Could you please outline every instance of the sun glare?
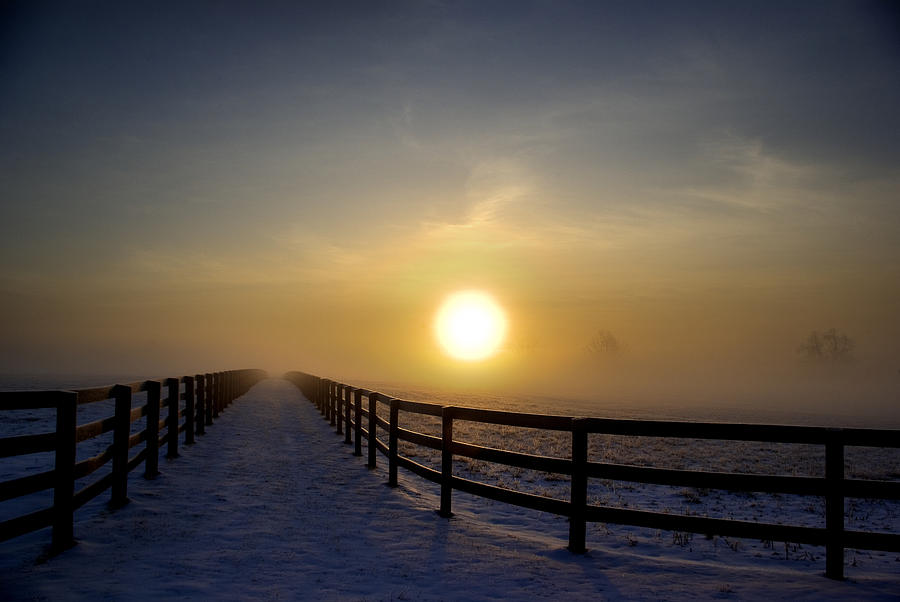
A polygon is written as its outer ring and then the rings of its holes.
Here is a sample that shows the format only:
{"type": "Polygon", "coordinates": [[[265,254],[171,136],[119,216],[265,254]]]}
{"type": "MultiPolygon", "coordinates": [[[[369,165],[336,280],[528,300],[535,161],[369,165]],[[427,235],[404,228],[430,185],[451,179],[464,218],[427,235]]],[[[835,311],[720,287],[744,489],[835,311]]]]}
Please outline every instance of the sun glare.
{"type": "Polygon", "coordinates": [[[493,298],[486,293],[474,290],[453,293],[444,301],[437,314],[435,322],[435,333],[438,341],[446,353],[457,359],[469,361],[483,360],[495,354],[502,343],[506,332],[507,322],[503,311],[493,298]]]}

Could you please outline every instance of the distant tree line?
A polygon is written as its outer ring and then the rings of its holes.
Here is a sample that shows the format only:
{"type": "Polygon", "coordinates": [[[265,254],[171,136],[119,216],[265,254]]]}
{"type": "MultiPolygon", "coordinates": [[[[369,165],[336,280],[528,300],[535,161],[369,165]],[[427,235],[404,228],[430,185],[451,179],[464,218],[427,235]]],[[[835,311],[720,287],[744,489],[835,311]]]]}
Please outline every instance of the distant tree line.
{"type": "Polygon", "coordinates": [[[593,355],[608,356],[615,356],[621,353],[623,346],[612,332],[608,330],[598,330],[591,339],[586,346],[587,352],[593,355]]]}
{"type": "MultiPolygon", "coordinates": [[[[812,331],[798,348],[798,353],[806,359],[813,362],[843,362],[851,360],[856,346],[855,342],[851,337],[835,328],[831,328],[823,331],[812,331]]],[[[599,357],[610,357],[620,355],[624,349],[624,345],[611,330],[601,329],[596,331],[585,346],[586,353],[599,357]]]]}
{"type": "MultiPolygon", "coordinates": [[[[797,349],[798,353],[805,359],[812,362],[843,362],[850,361],[853,357],[853,352],[856,346],[855,341],[845,333],[833,328],[822,331],[812,331],[797,349]]],[[[586,353],[599,358],[617,356],[621,354],[625,346],[611,330],[601,329],[596,331],[585,346],[586,353]]]]}
{"type": "Polygon", "coordinates": [[[808,360],[817,362],[828,361],[846,361],[851,359],[855,344],[853,340],[846,334],[839,331],[835,327],[822,332],[812,331],[803,344],[798,348],[798,352],[808,360]]]}

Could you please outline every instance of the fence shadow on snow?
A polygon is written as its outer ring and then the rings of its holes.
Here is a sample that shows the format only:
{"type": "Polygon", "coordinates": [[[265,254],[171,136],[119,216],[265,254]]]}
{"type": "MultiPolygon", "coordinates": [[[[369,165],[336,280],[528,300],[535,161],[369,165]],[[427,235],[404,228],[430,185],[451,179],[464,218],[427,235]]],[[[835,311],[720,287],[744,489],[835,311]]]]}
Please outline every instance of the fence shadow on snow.
{"type": "Polygon", "coordinates": [[[900,552],[900,534],[847,530],[844,524],[844,498],[900,500],[900,482],[844,478],[844,449],[849,446],[900,448],[900,430],[585,418],[509,412],[408,401],[301,372],[291,372],[286,375],[354,448],[355,455],[362,456],[362,439],[367,440],[367,467],[375,468],[377,450],[388,458],[389,485],[396,486],[398,466],[440,485],[440,515],[451,517],[453,489],[506,503],[569,517],[569,551],[585,553],[586,522],[602,522],[698,533],[820,545],[826,548],[826,576],[842,580],[845,548],[900,552]],[[597,434],[822,445],[825,451],[824,477],[784,476],[656,468],[588,461],[588,434],[597,434]],[[590,478],[746,492],[761,492],[819,496],[825,499],[824,528],[672,514],[587,504],[588,482],[590,478]],[[568,458],[550,457],[471,444],[454,438],[454,424],[466,422],[571,433],[571,452],[568,458]],[[467,479],[453,473],[453,457],[462,457],[514,467],[570,476],[570,495],[567,501],[467,479]],[[400,427],[400,412],[440,418],[440,437],[400,427]],[[398,453],[400,440],[440,452],[440,471],[398,453]],[[377,414],[379,404],[389,410],[389,420],[377,414]]]}
{"type": "MultiPolygon", "coordinates": [[[[826,548],[826,576],[843,579],[844,548],[900,552],[900,534],[850,530],[844,526],[844,501],[848,498],[900,500],[900,481],[845,478],[844,450],[849,446],[876,448],[900,448],[900,430],[585,418],[511,412],[409,401],[301,372],[291,372],[284,376],[308,398],[360,457],[364,438],[367,443],[367,467],[375,468],[378,450],[388,458],[388,484],[396,487],[398,466],[440,485],[440,515],[451,517],[453,490],[569,518],[569,550],[577,554],[586,552],[586,523],[597,522],[818,545],[826,548]],[[588,460],[589,434],[824,445],[824,477],[771,475],[657,468],[588,460]],[[817,496],[825,499],[824,528],[673,514],[587,504],[589,478],[745,492],[759,492],[817,496]],[[459,422],[570,433],[572,449],[568,457],[553,457],[472,444],[454,436],[454,428],[459,422]],[[569,501],[476,481],[453,473],[453,457],[569,476],[569,501]],[[399,440],[439,452],[440,471],[399,453],[399,440]],[[440,437],[399,426],[401,412],[440,421],[440,437]],[[388,420],[378,414],[379,405],[387,410],[388,420]]],[[[81,506],[110,488],[113,508],[127,502],[127,475],[143,463],[145,478],[156,477],[161,449],[169,459],[178,456],[179,434],[184,433],[184,444],[192,444],[230,403],[267,375],[262,370],[236,370],[69,391],[0,392],[0,411],[55,409],[56,431],[0,438],[0,458],[50,452],[54,453],[54,469],[0,482],[0,503],[47,490],[53,490],[53,505],[0,522],[0,542],[46,527],[52,527],[51,551],[58,552],[73,545],[73,514],[81,506]],[[78,425],[78,406],[114,399],[114,415],[78,425]],[[112,432],[112,443],[96,455],[76,462],[76,445],[112,432]],[[75,484],[111,463],[103,475],[76,491],[75,484]],[[146,392],[146,403],[132,408],[132,395],[146,392]],[[144,429],[133,433],[132,423],[144,419],[144,429]],[[131,457],[130,449],[145,444],[131,457]]]]}
{"type": "Polygon", "coordinates": [[[192,444],[232,401],[243,394],[266,375],[265,371],[248,369],[210,373],[69,391],[0,392],[0,411],[55,409],[56,431],[0,438],[0,458],[50,452],[54,453],[54,469],[0,482],[0,503],[51,489],[53,493],[53,505],[0,522],[0,542],[47,527],[52,527],[51,552],[56,553],[74,544],[73,515],[76,510],[105,491],[111,489],[110,506],[117,507],[127,503],[127,479],[129,473],[144,463],[144,476],[150,480],[157,475],[160,450],[165,449],[167,458],[178,457],[179,434],[184,433],[184,444],[192,444]],[[79,425],[77,419],[79,406],[114,400],[114,415],[79,425]],[[112,443],[95,456],[76,462],[76,445],[113,432],[112,443]],[[112,468],[76,492],[75,483],[99,471],[111,461],[112,468]],[[146,403],[132,408],[132,395],[146,392],[146,403]],[[144,419],[145,427],[133,433],[132,423],[144,419]],[[130,450],[143,444],[134,456],[129,456],[130,450]],[[160,417],[162,409],[168,412],[164,418],[160,417]]]}

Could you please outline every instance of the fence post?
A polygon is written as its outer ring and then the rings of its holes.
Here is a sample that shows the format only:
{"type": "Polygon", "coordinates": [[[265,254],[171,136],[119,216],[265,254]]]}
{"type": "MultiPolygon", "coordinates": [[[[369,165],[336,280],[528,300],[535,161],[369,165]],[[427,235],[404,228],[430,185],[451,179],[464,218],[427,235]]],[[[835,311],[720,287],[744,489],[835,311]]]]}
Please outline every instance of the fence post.
{"type": "Polygon", "coordinates": [[[228,388],[227,373],[223,371],[217,373],[219,393],[218,397],[219,399],[219,411],[221,415],[228,407],[228,388]]]}
{"type": "Polygon", "coordinates": [[[201,435],[205,434],[206,416],[206,404],[205,400],[206,390],[206,380],[204,374],[199,374],[195,376],[196,388],[196,434],[201,435]]]}
{"type": "Polygon", "coordinates": [[[159,451],[158,446],[161,385],[158,381],[146,381],[145,385],[147,390],[147,404],[145,434],[146,436],[146,447],[145,470],[144,477],[147,479],[153,479],[159,474],[158,467],[158,457],[159,451]]]}
{"type": "Polygon", "coordinates": [[[130,387],[123,385],[114,386],[115,407],[113,452],[113,460],[111,492],[111,506],[119,507],[128,503],[127,493],[128,459],[130,427],[130,419],[132,392],[130,387]]]}
{"type": "Polygon", "coordinates": [[[213,425],[213,420],[217,417],[216,406],[216,385],[214,373],[207,373],[207,426],[213,425]]]}
{"type": "Polygon", "coordinates": [[[179,414],[180,410],[180,381],[176,378],[170,378],[166,380],[169,405],[167,430],[168,444],[167,453],[166,457],[172,459],[178,457],[179,414]]]}
{"type": "Polygon", "coordinates": [[[334,394],[334,391],[336,387],[336,382],[329,380],[327,393],[326,398],[326,402],[324,418],[326,421],[330,423],[332,418],[332,410],[334,394]]]}
{"type": "Polygon", "coordinates": [[[218,414],[222,414],[226,408],[226,402],[227,394],[225,374],[224,372],[216,372],[216,393],[218,414]]]}
{"type": "Polygon", "coordinates": [[[345,420],[345,435],[344,444],[351,444],[351,408],[352,404],[351,402],[353,387],[347,386],[345,389],[345,398],[344,402],[345,420]]]}
{"type": "Polygon", "coordinates": [[[185,391],[184,395],[185,401],[185,443],[186,445],[195,443],[195,401],[194,378],[190,376],[184,376],[183,380],[185,384],[185,391]]]}
{"type": "Polygon", "coordinates": [[[211,406],[213,419],[218,418],[219,412],[219,405],[220,383],[218,377],[218,373],[211,373],[210,390],[210,404],[211,406]]]}
{"type": "Polygon", "coordinates": [[[213,424],[212,416],[213,408],[212,410],[213,400],[213,385],[211,373],[205,373],[203,376],[205,383],[204,410],[204,425],[209,426],[213,424]]]}
{"type": "Polygon", "coordinates": [[[212,397],[213,419],[218,419],[222,407],[222,384],[221,373],[216,372],[212,374],[212,397]]]}
{"type": "Polygon", "coordinates": [[[340,389],[342,385],[338,383],[334,383],[329,408],[329,417],[331,427],[336,427],[337,418],[336,416],[339,412],[337,411],[338,401],[340,394],[340,389]]]}
{"type": "Polygon", "coordinates": [[[586,532],[587,482],[588,439],[584,419],[572,419],[572,471],[570,487],[569,551],[576,554],[584,554],[586,550],[585,544],[586,532]]]}
{"type": "Polygon", "coordinates": [[[346,385],[342,384],[337,387],[336,406],[336,434],[343,435],[343,420],[344,416],[343,409],[343,396],[346,391],[347,387],[346,385]]]}
{"type": "Polygon", "coordinates": [[[389,478],[388,485],[392,487],[397,487],[397,470],[399,413],[399,400],[395,399],[391,399],[390,404],[390,419],[389,442],[389,478]]]}
{"type": "Polygon", "coordinates": [[[842,581],[843,577],[844,550],[843,543],[844,517],[844,501],[843,490],[844,468],[844,451],[842,429],[829,429],[829,434],[826,445],[826,460],[825,473],[827,494],[826,495],[826,577],[842,581]]]}
{"type": "Polygon", "coordinates": [[[453,407],[449,406],[443,406],[442,411],[441,467],[441,493],[439,514],[443,517],[448,518],[452,517],[452,487],[453,457],[452,453],[453,431],[453,407]]]}
{"type": "Polygon", "coordinates": [[[362,456],[361,445],[361,419],[362,409],[361,405],[362,391],[361,389],[355,389],[354,394],[355,425],[354,426],[354,456],[362,456]]]}
{"type": "Polygon", "coordinates": [[[316,406],[321,415],[324,413],[324,402],[326,394],[327,383],[327,379],[320,379],[319,384],[316,402],[316,406]]]}
{"type": "Polygon", "coordinates": [[[370,470],[376,468],[376,410],[378,393],[370,392],[368,398],[368,410],[369,414],[368,419],[368,461],[367,466],[370,470]]]}
{"type": "Polygon", "coordinates": [[[75,475],[74,470],[76,457],[77,393],[69,392],[60,392],[56,409],[56,443],[54,477],[52,542],[52,552],[58,552],[71,547],[74,543],[73,519],[74,507],[73,499],[75,475]]]}
{"type": "Polygon", "coordinates": [[[215,400],[216,390],[214,373],[206,373],[206,398],[207,402],[206,407],[206,425],[210,427],[213,423],[213,419],[218,416],[215,409],[216,402],[215,400]]]}

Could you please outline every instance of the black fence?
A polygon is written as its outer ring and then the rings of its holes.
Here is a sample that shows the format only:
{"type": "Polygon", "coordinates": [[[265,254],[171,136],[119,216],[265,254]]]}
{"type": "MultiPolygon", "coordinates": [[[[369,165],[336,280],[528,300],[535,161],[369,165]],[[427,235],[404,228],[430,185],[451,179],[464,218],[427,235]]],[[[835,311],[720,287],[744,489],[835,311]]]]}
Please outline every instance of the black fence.
{"type": "Polygon", "coordinates": [[[368,467],[376,467],[376,449],[389,458],[389,485],[396,485],[398,466],[441,486],[440,515],[450,517],[453,490],[568,517],[569,521],[569,549],[576,554],[585,552],[586,522],[602,522],[735,537],[748,537],[825,546],[827,577],[843,579],[844,548],[900,552],[900,534],[846,530],[844,523],[844,498],[900,500],[900,482],[844,478],[844,449],[849,446],[900,448],[900,431],[896,430],[583,418],[499,411],[408,401],[300,372],[291,372],[287,376],[353,447],[355,455],[362,455],[362,439],[367,441],[368,467]],[[809,444],[825,446],[824,477],[786,476],[666,469],[588,461],[588,435],[593,433],[630,436],[809,444]],[[749,492],[763,492],[819,496],[825,498],[824,527],[814,527],[681,515],[587,504],[588,480],[592,478],[749,492]],[[571,455],[565,459],[475,445],[454,438],[454,424],[464,421],[571,433],[571,455]],[[570,497],[567,501],[483,483],[453,474],[453,456],[461,456],[499,464],[570,476],[570,497]],[[441,421],[441,437],[401,428],[400,412],[438,417],[441,421]],[[398,453],[398,440],[440,451],[440,471],[398,453]],[[389,407],[389,420],[377,414],[378,404],[389,407]],[[380,428],[387,437],[387,444],[377,436],[380,428]]]}
{"type": "Polygon", "coordinates": [[[0,411],[52,409],[56,411],[56,431],[0,438],[0,458],[46,452],[55,453],[54,469],[16,478],[0,483],[0,502],[51,489],[53,493],[52,506],[0,522],[0,542],[49,526],[52,527],[52,551],[69,548],[74,541],[73,516],[76,509],[111,488],[110,504],[115,507],[127,503],[127,474],[144,463],[144,477],[151,478],[157,476],[160,451],[164,449],[168,458],[178,457],[179,434],[184,432],[184,444],[192,444],[229,404],[266,375],[262,370],[235,370],[69,391],[0,392],[0,411]],[[78,406],[114,399],[114,415],[78,425],[78,406]],[[92,457],[76,462],[76,445],[112,431],[114,440],[102,452],[92,457]],[[111,463],[111,468],[79,490],[75,490],[76,481],[88,477],[111,463]],[[146,403],[132,408],[132,394],[146,392],[146,403]],[[132,433],[132,423],[146,416],[145,429],[132,433]],[[134,447],[141,447],[135,455],[128,455],[134,447]]]}

